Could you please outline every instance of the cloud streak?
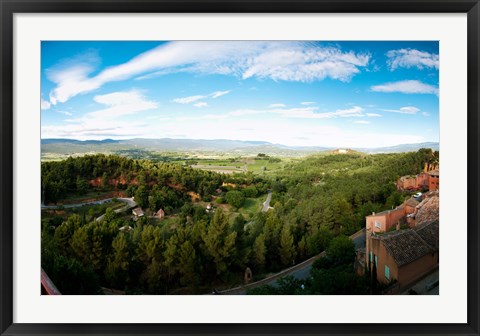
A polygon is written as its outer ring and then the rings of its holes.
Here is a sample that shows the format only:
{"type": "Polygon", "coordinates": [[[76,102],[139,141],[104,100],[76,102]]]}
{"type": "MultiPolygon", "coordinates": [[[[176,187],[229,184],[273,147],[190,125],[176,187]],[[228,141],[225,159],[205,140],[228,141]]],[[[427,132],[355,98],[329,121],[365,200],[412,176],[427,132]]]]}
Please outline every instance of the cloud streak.
{"type": "Polygon", "coordinates": [[[421,82],[417,80],[403,80],[405,81],[392,82],[374,86],[371,87],[371,90],[375,92],[393,93],[416,94],[434,94],[438,95],[439,91],[438,87],[421,82]]]}
{"type": "Polygon", "coordinates": [[[227,94],[231,92],[232,91],[229,90],[225,91],[217,91],[209,95],[213,98],[214,99],[215,99],[222,96],[227,94]]]}
{"type": "Polygon", "coordinates": [[[285,108],[272,108],[264,110],[250,109],[242,109],[233,111],[227,114],[229,116],[243,116],[261,114],[275,114],[281,117],[286,118],[293,118],[316,119],[328,119],[342,117],[366,117],[366,114],[363,113],[364,109],[358,106],[353,107],[348,109],[340,109],[330,112],[317,112],[318,107],[300,107],[287,109],[285,108]]]}
{"type": "MultiPolygon", "coordinates": [[[[232,92],[229,90],[226,91],[218,91],[211,93],[207,95],[197,95],[179,98],[176,98],[172,100],[173,102],[181,104],[188,104],[201,100],[210,99],[208,98],[214,99],[218,98],[232,92]]],[[[204,102],[201,102],[193,105],[196,107],[204,107],[208,105],[208,104],[204,102]]]]}
{"type": "Polygon", "coordinates": [[[193,105],[194,106],[198,108],[201,108],[209,106],[208,105],[208,103],[204,102],[199,102],[193,105]]]}
{"type": "Polygon", "coordinates": [[[439,69],[439,58],[438,54],[429,53],[424,51],[420,51],[415,49],[406,48],[408,49],[403,49],[391,50],[387,52],[386,56],[388,57],[387,64],[392,72],[393,71],[400,67],[406,68],[410,68],[415,67],[421,70],[427,68],[432,68],[439,69]]]}
{"type": "Polygon", "coordinates": [[[420,109],[414,106],[404,106],[406,107],[402,107],[396,110],[394,109],[382,109],[382,111],[389,112],[413,115],[420,111],[420,109]]]}
{"type": "MultiPolygon", "coordinates": [[[[95,68],[87,61],[59,69],[54,68],[48,70],[48,79],[57,85],[50,93],[50,103],[54,105],[58,103],[63,103],[80,94],[84,94],[97,89],[110,82],[120,81],[142,75],[149,78],[156,75],[160,76],[166,73],[185,72],[204,74],[217,74],[234,76],[243,79],[254,78],[278,81],[288,81],[307,82],[318,81],[328,78],[347,82],[369,64],[370,54],[346,52],[334,47],[322,47],[318,44],[292,41],[282,42],[252,41],[248,42],[238,41],[176,41],[163,44],[151,50],[145,52],[124,63],[107,68],[95,75],[91,76],[95,68]]],[[[218,92],[213,98],[219,97],[222,92],[218,92]]]]}
{"type": "Polygon", "coordinates": [[[285,104],[279,103],[273,103],[275,104],[271,104],[267,107],[270,108],[285,108],[286,106],[285,104]]]}
{"type": "Polygon", "coordinates": [[[62,114],[68,116],[72,116],[73,114],[72,112],[60,110],[56,110],[54,111],[60,114],[62,114]]]}
{"type": "Polygon", "coordinates": [[[193,96],[185,97],[181,98],[177,98],[173,99],[173,102],[181,104],[187,104],[203,99],[207,98],[207,96],[201,95],[197,95],[193,96]]]}

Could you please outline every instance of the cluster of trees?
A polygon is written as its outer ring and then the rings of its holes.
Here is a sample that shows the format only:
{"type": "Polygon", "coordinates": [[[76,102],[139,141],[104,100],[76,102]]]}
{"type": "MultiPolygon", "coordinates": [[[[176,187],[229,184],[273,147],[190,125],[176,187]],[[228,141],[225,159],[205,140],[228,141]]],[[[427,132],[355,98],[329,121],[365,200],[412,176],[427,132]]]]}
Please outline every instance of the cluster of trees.
{"type": "Polygon", "coordinates": [[[367,276],[356,276],[353,266],[355,255],[355,248],[354,244],[348,237],[341,235],[331,240],[326,250],[326,256],[315,261],[311,268],[310,275],[307,279],[303,280],[296,279],[292,276],[285,277],[278,280],[276,286],[268,285],[264,285],[254,289],[248,290],[246,294],[255,295],[349,295],[371,294],[371,283],[367,276]]]}
{"type": "MultiPolygon", "coordinates": [[[[135,196],[137,192],[142,200],[145,200],[145,196],[154,185],[184,191],[194,191],[203,197],[210,196],[222,183],[224,175],[185,167],[172,163],[156,163],[146,160],[134,160],[112,155],[107,156],[100,154],[67,159],[59,162],[42,162],[42,188],[45,203],[54,203],[72,194],[81,195],[92,190],[102,190],[125,189],[129,195],[135,196]]],[[[163,190],[164,197],[172,199],[183,195],[166,195],[169,191],[163,190]]],[[[147,202],[141,205],[147,206],[147,202]]],[[[154,192],[159,193],[159,189],[154,192]]]]}
{"type": "Polygon", "coordinates": [[[358,153],[342,155],[328,155],[308,158],[278,173],[275,181],[272,181],[273,197],[272,204],[278,217],[282,219],[282,226],[291,226],[294,236],[294,241],[297,246],[297,251],[301,251],[306,247],[306,256],[312,256],[324,249],[328,243],[329,237],[341,234],[348,235],[352,234],[364,226],[366,216],[372,213],[391,208],[400,204],[403,200],[402,195],[397,192],[395,182],[400,176],[412,174],[416,174],[421,171],[424,163],[438,158],[438,153],[434,153],[429,149],[423,149],[416,152],[391,154],[366,155],[358,153]]]}
{"type": "Polygon", "coordinates": [[[155,223],[143,218],[135,222],[120,218],[109,209],[101,221],[87,221],[85,216],[73,215],[61,222],[56,219],[44,220],[42,234],[42,265],[62,292],[92,293],[102,286],[125,290],[130,293],[149,293],[153,294],[210,292],[212,288],[226,287],[242,280],[245,267],[251,267],[255,277],[285,268],[308,258],[328,248],[330,257],[320,262],[312,271],[313,283],[309,285],[312,292],[325,294],[346,292],[351,288],[360,293],[365,290],[363,282],[354,277],[351,267],[352,250],[349,244],[337,236],[349,235],[363,227],[365,215],[399,204],[403,199],[395,190],[394,182],[399,176],[419,173],[425,163],[439,156],[430,150],[421,150],[414,153],[368,155],[358,154],[313,156],[290,166],[266,180],[251,173],[225,175],[188,168],[180,165],[139,161],[101,155],[91,156],[42,165],[42,181],[46,193],[53,194],[53,185],[62,185],[69,192],[79,192],[77,178],[88,180],[106,176],[105,181],[113,179],[126,181],[126,192],[134,197],[139,205],[156,210],[160,205],[177,214],[176,218],[168,221],[168,225],[155,223]],[[272,209],[265,213],[260,212],[247,222],[239,213],[228,215],[220,207],[212,214],[191,202],[188,191],[194,191],[207,200],[219,190],[223,191],[221,198],[235,208],[240,207],[245,199],[273,191],[272,209]],[[81,285],[82,279],[90,281],[91,287],[81,285]],[[130,225],[133,230],[119,230],[130,225]],[[327,279],[335,284],[328,288],[328,283],[327,279]]]}
{"type": "Polygon", "coordinates": [[[111,209],[107,210],[103,220],[87,222],[78,214],[71,215],[57,227],[58,222],[53,219],[44,220],[42,234],[42,266],[64,294],[94,294],[100,292],[100,286],[125,290],[130,293],[166,294],[183,287],[189,293],[208,291],[219,283],[229,283],[233,274],[241,274],[250,260],[242,252],[246,246],[243,237],[243,223],[238,221],[233,226],[222,210],[218,209],[213,216],[206,214],[203,208],[187,203],[181,210],[173,225],[154,225],[146,218],[139,219],[131,230],[126,229],[132,222],[119,218],[111,209]]]}
{"type": "Polygon", "coordinates": [[[161,207],[168,213],[178,215],[166,225],[160,224],[151,219],[143,218],[133,223],[128,217],[121,218],[109,208],[100,222],[91,214],[76,210],[65,219],[58,216],[44,220],[42,234],[42,265],[63,293],[70,294],[98,293],[100,286],[127,290],[133,293],[166,293],[176,288],[187,287],[194,291],[206,284],[232,281],[228,278],[237,271],[242,272],[249,260],[240,252],[244,249],[242,237],[245,220],[239,215],[233,226],[229,217],[220,209],[213,216],[206,213],[205,208],[192,203],[190,191],[197,193],[206,201],[220,190],[229,204],[240,207],[246,196],[253,197],[258,195],[256,184],[261,191],[267,189],[264,181],[250,174],[238,176],[230,176],[188,168],[181,165],[132,160],[114,156],[96,155],[70,159],[60,162],[43,163],[42,168],[42,179],[45,197],[49,201],[70,194],[81,194],[96,188],[111,189],[116,188],[121,180],[127,196],[134,196],[138,205],[155,211],[161,207]],[[54,191],[57,185],[62,186],[62,192],[54,191]],[[90,286],[80,285],[87,280],[90,286]],[[102,183],[91,184],[92,179],[102,183]],[[222,187],[223,181],[231,184],[222,187]]]}

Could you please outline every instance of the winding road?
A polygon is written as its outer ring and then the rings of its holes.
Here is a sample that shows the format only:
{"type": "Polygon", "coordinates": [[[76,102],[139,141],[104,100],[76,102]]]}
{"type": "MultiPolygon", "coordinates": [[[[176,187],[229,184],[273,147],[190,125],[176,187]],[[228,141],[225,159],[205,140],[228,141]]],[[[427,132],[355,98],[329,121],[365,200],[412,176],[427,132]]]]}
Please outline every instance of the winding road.
{"type": "MultiPolygon", "coordinates": [[[[73,208],[91,205],[96,205],[101,204],[108,203],[113,201],[113,198],[108,198],[106,199],[89,202],[73,204],[60,205],[56,206],[46,206],[42,204],[41,208],[44,209],[58,209],[62,208],[64,209],[73,208]]],[[[119,213],[124,212],[131,208],[135,207],[137,205],[133,197],[131,198],[116,198],[118,201],[126,203],[125,207],[124,207],[114,210],[115,213],[119,213]]],[[[97,222],[102,220],[105,215],[106,214],[104,214],[95,219],[97,222]]]]}
{"type": "Polygon", "coordinates": [[[262,212],[267,212],[270,207],[270,203],[272,196],[272,192],[270,191],[268,191],[267,197],[265,202],[263,204],[262,212]]]}
{"type": "MultiPolygon", "coordinates": [[[[132,198],[118,198],[116,199],[127,204],[125,205],[127,206],[114,210],[114,213],[119,213],[127,211],[127,210],[136,206],[136,202],[133,200],[133,196],[132,198]]],[[[101,221],[105,215],[106,214],[104,214],[95,219],[97,220],[95,221],[101,221]]]]}
{"type": "MultiPolygon", "coordinates": [[[[108,199],[103,199],[101,200],[82,203],[73,204],[57,205],[41,205],[41,209],[58,209],[62,208],[64,209],[80,207],[90,205],[94,205],[107,203],[113,201],[114,198],[106,198],[108,199]]],[[[134,201],[132,196],[132,198],[116,198],[117,200],[122,202],[127,203],[128,207],[132,207],[136,206],[136,202],[134,201]]]]}

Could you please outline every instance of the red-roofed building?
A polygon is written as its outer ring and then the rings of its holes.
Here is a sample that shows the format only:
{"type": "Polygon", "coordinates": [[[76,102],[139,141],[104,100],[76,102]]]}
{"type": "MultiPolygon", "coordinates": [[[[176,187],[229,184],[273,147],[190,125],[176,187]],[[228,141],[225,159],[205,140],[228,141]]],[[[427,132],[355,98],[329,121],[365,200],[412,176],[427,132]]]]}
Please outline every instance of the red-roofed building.
{"type": "Polygon", "coordinates": [[[378,234],[370,236],[370,252],[366,255],[367,261],[368,269],[373,270],[373,263],[375,263],[377,281],[387,284],[396,282],[394,293],[407,287],[438,267],[439,262],[438,253],[439,227],[438,220],[415,229],[411,229],[394,231],[382,234],[378,234]]]}
{"type": "Polygon", "coordinates": [[[366,270],[373,272],[373,264],[375,264],[377,281],[387,284],[396,281],[395,292],[405,288],[425,275],[438,267],[439,195],[439,191],[432,191],[423,195],[423,200],[420,202],[413,197],[407,200],[401,205],[394,209],[372,214],[366,217],[366,248],[364,252],[357,252],[357,259],[361,255],[366,256],[363,265],[363,271],[360,267],[362,263],[357,262],[357,273],[362,274],[366,270]],[[400,230],[400,225],[406,222],[411,229],[400,230]]]}
{"type": "Polygon", "coordinates": [[[439,168],[438,164],[429,164],[425,163],[424,171],[414,176],[413,175],[405,176],[400,177],[397,181],[396,184],[398,190],[411,190],[428,189],[429,191],[438,190],[439,188],[439,168]]]}

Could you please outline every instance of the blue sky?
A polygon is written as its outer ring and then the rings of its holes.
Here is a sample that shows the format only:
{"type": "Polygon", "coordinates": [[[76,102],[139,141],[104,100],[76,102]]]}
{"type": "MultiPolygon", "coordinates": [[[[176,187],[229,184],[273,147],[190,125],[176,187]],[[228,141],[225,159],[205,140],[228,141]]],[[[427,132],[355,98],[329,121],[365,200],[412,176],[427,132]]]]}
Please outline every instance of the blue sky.
{"type": "Polygon", "coordinates": [[[439,65],[438,42],[380,42],[374,41],[356,42],[256,41],[86,42],[42,41],[41,78],[41,106],[42,138],[102,139],[161,138],[256,140],[295,146],[374,147],[439,140],[439,65]]]}

